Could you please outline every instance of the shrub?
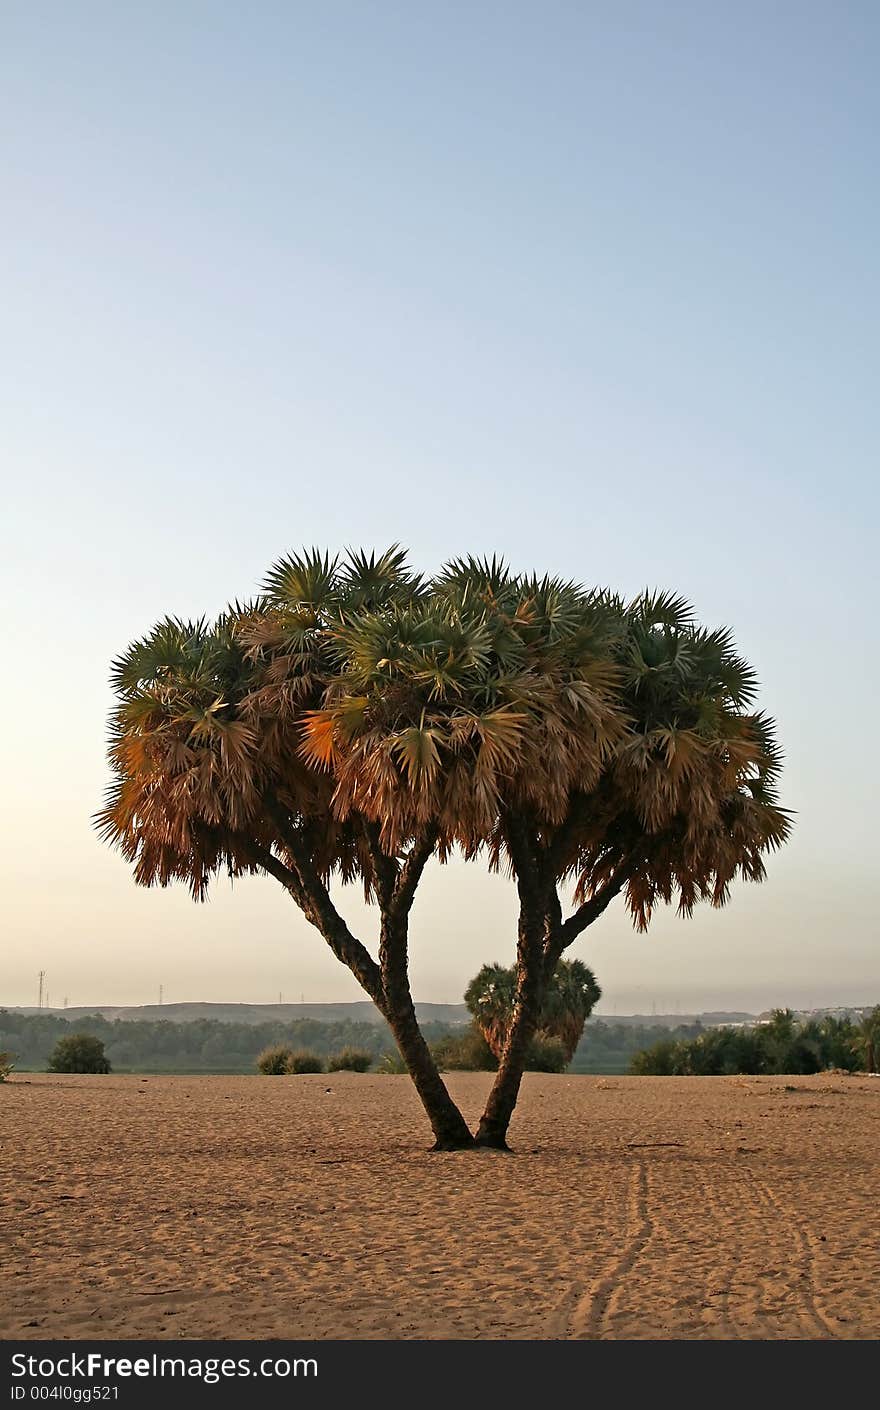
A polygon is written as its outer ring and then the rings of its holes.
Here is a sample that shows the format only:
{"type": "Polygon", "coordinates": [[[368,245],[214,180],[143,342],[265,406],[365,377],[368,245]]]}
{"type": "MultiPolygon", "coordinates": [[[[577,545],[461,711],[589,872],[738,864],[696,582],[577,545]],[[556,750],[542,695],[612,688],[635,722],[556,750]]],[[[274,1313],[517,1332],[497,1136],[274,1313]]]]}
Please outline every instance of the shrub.
{"type": "Polygon", "coordinates": [[[59,1039],[49,1060],[48,1071],[57,1073],[106,1074],[110,1072],[111,1065],[105,1054],[103,1041],[93,1035],[80,1033],[59,1039]]]}
{"type": "Polygon", "coordinates": [[[257,1057],[257,1067],[262,1075],[285,1075],[291,1071],[290,1065],[293,1055],[290,1048],[282,1044],[275,1044],[264,1049],[257,1057]]]}
{"type": "Polygon", "coordinates": [[[671,1038],[662,1038],[651,1046],[635,1053],[630,1060],[630,1072],[635,1075],[666,1076],[677,1073],[680,1044],[671,1038]]]}
{"type": "Polygon", "coordinates": [[[566,1045],[560,1037],[544,1032],[539,1032],[533,1038],[529,1047],[525,1070],[549,1073],[559,1073],[565,1070],[569,1061],[566,1045]]]}
{"type": "Polygon", "coordinates": [[[347,1046],[337,1053],[331,1055],[328,1061],[328,1071],[332,1072],[343,1071],[366,1072],[372,1064],[373,1056],[370,1052],[347,1046]]]}
{"type": "Polygon", "coordinates": [[[324,1069],[324,1061],[318,1054],[303,1050],[299,1050],[290,1053],[288,1063],[287,1071],[293,1074],[323,1073],[324,1069]]]}
{"type": "Polygon", "coordinates": [[[437,1065],[442,1071],[493,1071],[497,1069],[498,1063],[485,1037],[475,1022],[459,1034],[449,1034],[430,1045],[432,1054],[437,1065]]]}
{"type": "Polygon", "coordinates": [[[4,1082],[10,1075],[13,1070],[14,1064],[14,1054],[4,1051],[0,1053],[0,1082],[4,1082]]]}
{"type": "Polygon", "coordinates": [[[377,1072],[388,1075],[395,1075],[406,1074],[408,1070],[401,1054],[397,1051],[389,1051],[382,1054],[377,1067],[377,1072]]]}

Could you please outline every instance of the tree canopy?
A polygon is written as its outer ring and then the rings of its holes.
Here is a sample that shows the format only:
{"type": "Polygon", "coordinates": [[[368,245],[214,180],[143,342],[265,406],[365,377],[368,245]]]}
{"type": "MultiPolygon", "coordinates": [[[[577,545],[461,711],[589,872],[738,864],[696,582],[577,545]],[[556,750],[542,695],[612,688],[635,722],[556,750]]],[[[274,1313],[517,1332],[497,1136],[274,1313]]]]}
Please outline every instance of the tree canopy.
{"type": "Polygon", "coordinates": [[[59,1039],[51,1055],[48,1065],[48,1071],[59,1073],[98,1074],[104,1075],[110,1072],[111,1066],[105,1054],[103,1041],[93,1035],[86,1033],[75,1033],[59,1039]]]}

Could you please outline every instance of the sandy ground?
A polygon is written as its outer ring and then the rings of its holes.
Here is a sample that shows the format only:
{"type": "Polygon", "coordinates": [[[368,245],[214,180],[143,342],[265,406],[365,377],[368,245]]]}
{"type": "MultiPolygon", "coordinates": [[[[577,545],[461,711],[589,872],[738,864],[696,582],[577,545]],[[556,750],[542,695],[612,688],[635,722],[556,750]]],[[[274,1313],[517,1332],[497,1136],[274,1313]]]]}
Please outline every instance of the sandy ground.
{"type": "MultiPolygon", "coordinates": [[[[880,1227],[877,1220],[880,1080],[836,1076],[722,1079],[527,1077],[512,1133],[516,1154],[429,1155],[427,1126],[407,1078],[338,1074],[292,1078],[18,1076],[0,1087],[0,1261],[3,1271],[0,1335],[8,1338],[658,1338],[787,1339],[872,1338],[880,1335],[880,1227]]],[[[451,1076],[449,1084],[469,1119],[477,1116],[489,1080],[482,1073],[451,1076]]]]}

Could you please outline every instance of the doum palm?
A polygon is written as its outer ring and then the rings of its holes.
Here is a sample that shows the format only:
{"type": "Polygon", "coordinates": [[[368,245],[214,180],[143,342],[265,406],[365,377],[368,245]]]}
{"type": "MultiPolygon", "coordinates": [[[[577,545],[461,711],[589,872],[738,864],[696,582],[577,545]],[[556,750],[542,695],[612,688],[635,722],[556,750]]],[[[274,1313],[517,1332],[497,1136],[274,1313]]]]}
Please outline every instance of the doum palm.
{"type": "Polygon", "coordinates": [[[217,622],[166,620],[114,662],[110,757],[114,777],[97,825],[131,863],[139,885],[185,882],[200,901],[217,875],[267,874],[280,884],[385,1015],[432,1124],[437,1148],[504,1147],[531,1040],[561,956],[619,895],[638,929],[646,929],[658,904],[675,902],[685,916],[701,901],[722,907],[735,880],[762,881],[766,854],[784,843],[791,823],[775,797],[780,761],[772,721],[754,709],[757,682],[726,631],[701,628],[684,600],[650,593],[631,601],[561,579],[514,574],[496,560],[457,559],[431,580],[414,573],[397,547],[381,555],[352,553],[337,559],[313,550],[275,563],[255,600],[234,604],[217,622]],[[446,862],[454,852],[512,876],[519,900],[514,991],[499,1067],[475,1136],[452,1100],[419,1029],[409,983],[409,921],[415,894],[428,861],[446,862]],[[352,933],[333,900],[337,883],[358,883],[379,914],[372,943],[352,933]]]}

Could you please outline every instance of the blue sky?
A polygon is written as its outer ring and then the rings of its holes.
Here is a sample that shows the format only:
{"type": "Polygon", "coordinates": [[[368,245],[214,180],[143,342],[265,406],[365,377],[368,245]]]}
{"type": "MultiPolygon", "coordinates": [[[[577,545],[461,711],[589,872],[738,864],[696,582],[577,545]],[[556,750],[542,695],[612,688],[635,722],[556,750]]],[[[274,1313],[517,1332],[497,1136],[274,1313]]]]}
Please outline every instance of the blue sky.
{"type": "MultiPolygon", "coordinates": [[[[141,893],[88,827],[106,778],[103,759],[109,658],[165,611],[197,615],[252,592],[270,561],[299,544],[408,544],[422,569],[462,552],[502,552],[518,567],[552,570],[631,592],[656,583],[688,594],[707,623],[728,622],[757,668],[788,753],[785,800],[799,812],[796,836],[762,888],[741,889],[723,915],[661,916],[647,940],[611,912],[577,951],[595,965],[611,1008],[880,1000],[875,918],[877,751],[870,734],[876,692],[878,239],[877,155],[880,12],[872,3],[378,4],[7,4],[2,5],[2,365],[3,553],[11,684],[4,692],[4,890],[10,935],[0,963],[0,1002],[30,1002],[43,966],[53,1001],[152,1001],[161,981],[169,998],[356,998],[356,985],[269,881],[241,886],[198,911],[183,893],[141,893]]],[[[456,999],[480,962],[513,954],[511,888],[462,869],[427,881],[415,918],[414,986],[422,999],[456,999]]],[[[367,939],[370,921],[350,896],[344,903],[367,939]]]]}

